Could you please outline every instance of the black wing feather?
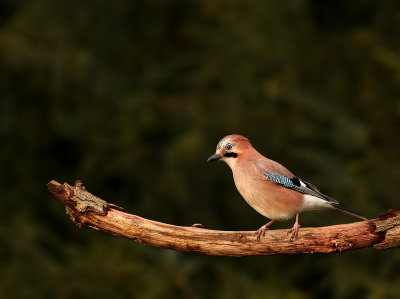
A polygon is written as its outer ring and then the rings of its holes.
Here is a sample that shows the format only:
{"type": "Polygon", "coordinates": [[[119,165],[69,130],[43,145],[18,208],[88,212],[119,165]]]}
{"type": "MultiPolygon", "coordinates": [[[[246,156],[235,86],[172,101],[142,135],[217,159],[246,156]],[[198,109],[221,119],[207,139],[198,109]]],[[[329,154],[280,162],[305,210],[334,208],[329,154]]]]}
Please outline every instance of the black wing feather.
{"type": "Polygon", "coordinates": [[[264,173],[264,177],[273,182],[284,187],[294,190],[301,193],[313,196],[323,199],[331,203],[338,204],[338,202],[330,197],[327,196],[320,192],[318,188],[315,186],[296,177],[289,178],[283,175],[274,173],[264,173]]]}

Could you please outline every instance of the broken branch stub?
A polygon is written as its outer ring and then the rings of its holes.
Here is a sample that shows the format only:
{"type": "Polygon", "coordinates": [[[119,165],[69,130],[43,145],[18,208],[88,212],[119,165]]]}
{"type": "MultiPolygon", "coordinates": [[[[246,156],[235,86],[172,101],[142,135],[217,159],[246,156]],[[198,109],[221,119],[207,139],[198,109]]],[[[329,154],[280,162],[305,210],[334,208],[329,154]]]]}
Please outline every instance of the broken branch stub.
{"type": "Polygon", "coordinates": [[[55,181],[51,181],[46,185],[50,191],[66,205],[68,214],[73,222],[80,227],[84,226],[103,231],[148,245],[182,251],[195,252],[212,255],[235,256],[293,254],[320,253],[332,253],[371,247],[382,249],[400,247],[400,212],[391,210],[376,219],[366,221],[322,227],[310,228],[301,228],[297,239],[290,243],[286,230],[269,230],[263,238],[258,241],[253,231],[222,231],[205,229],[201,225],[187,226],[176,226],[147,219],[124,212],[122,208],[107,202],[88,192],[79,180],[72,186],[66,183],[60,184],[55,181]]]}

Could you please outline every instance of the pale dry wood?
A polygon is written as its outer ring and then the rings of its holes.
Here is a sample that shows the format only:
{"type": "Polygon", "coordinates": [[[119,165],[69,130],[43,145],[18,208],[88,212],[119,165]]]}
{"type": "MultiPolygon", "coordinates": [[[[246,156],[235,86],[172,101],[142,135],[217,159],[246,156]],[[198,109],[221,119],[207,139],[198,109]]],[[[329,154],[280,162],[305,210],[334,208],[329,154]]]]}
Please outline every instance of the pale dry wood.
{"type": "Polygon", "coordinates": [[[124,212],[122,208],[106,202],[88,192],[79,181],[73,187],[66,183],[60,184],[55,181],[50,181],[47,185],[48,189],[67,206],[67,212],[73,222],[80,227],[89,227],[103,231],[148,245],[182,251],[197,252],[205,254],[225,256],[238,256],[311,253],[331,253],[370,247],[381,249],[400,247],[400,213],[393,210],[389,211],[377,219],[347,224],[313,228],[301,228],[297,239],[290,243],[286,230],[270,230],[258,241],[253,231],[221,231],[205,229],[197,226],[186,227],[167,224],[147,219],[124,212]]]}

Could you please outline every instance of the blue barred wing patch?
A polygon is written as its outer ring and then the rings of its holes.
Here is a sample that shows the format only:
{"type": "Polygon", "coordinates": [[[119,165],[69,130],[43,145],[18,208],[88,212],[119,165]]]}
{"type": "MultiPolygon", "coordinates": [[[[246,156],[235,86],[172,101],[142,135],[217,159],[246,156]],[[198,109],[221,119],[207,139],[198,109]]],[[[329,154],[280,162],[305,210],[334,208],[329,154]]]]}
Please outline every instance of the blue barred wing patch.
{"type": "Polygon", "coordinates": [[[338,204],[337,201],[323,194],[314,186],[306,182],[301,180],[297,177],[289,178],[283,175],[275,173],[264,173],[263,176],[267,179],[277,184],[304,194],[311,195],[325,200],[329,202],[334,204],[338,204]]]}
{"type": "Polygon", "coordinates": [[[265,173],[264,176],[269,180],[273,182],[283,186],[287,188],[291,188],[292,189],[296,187],[296,186],[291,179],[285,176],[279,174],[273,173],[265,173]]]}

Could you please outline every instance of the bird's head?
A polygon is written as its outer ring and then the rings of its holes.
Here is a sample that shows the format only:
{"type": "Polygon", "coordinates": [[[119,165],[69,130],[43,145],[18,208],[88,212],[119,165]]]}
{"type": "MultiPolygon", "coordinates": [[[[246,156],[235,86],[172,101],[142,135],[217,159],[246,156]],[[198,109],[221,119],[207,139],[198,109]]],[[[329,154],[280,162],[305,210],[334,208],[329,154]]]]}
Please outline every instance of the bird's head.
{"type": "Polygon", "coordinates": [[[243,154],[247,149],[251,147],[249,140],[245,137],[240,135],[233,134],[235,135],[230,135],[226,136],[222,139],[221,139],[217,145],[215,154],[214,154],[208,158],[207,162],[222,161],[226,162],[231,168],[236,164],[237,158],[243,154]]]}

